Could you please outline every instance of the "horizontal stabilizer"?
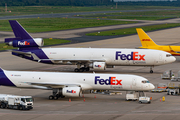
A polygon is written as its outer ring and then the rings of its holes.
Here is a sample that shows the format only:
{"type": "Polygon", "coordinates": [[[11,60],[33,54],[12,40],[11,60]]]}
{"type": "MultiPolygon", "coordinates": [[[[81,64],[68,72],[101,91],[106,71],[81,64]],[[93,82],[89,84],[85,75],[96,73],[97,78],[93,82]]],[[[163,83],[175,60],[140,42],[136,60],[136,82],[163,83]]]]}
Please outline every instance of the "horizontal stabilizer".
{"type": "Polygon", "coordinates": [[[12,52],[24,55],[32,55],[32,53],[31,52],[27,52],[17,51],[12,51],[12,52]]]}

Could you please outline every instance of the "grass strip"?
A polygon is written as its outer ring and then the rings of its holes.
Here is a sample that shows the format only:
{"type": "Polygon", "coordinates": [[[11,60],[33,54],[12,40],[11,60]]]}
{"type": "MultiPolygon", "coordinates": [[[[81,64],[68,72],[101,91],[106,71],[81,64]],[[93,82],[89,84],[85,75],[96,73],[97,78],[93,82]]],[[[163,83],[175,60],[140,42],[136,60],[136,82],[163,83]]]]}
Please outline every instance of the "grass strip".
{"type": "Polygon", "coordinates": [[[180,14],[180,11],[178,10],[168,10],[164,11],[148,11],[132,12],[122,12],[110,13],[98,14],[82,15],[81,16],[88,18],[101,18],[116,19],[128,19],[143,20],[159,20],[164,19],[175,18],[179,18],[180,14]]]}
{"type": "MultiPolygon", "coordinates": [[[[125,21],[114,21],[110,20],[92,19],[87,19],[69,18],[33,18],[31,19],[18,19],[18,22],[29,32],[35,33],[38,32],[58,31],[59,30],[73,29],[82,28],[93,27],[102,26],[122,24],[136,23],[137,22],[125,21]]],[[[0,23],[0,31],[12,31],[11,27],[10,26],[8,21],[6,20],[1,20],[0,23]]]]}
{"type": "MultiPolygon", "coordinates": [[[[44,46],[55,45],[67,43],[72,42],[69,40],[56,39],[50,38],[46,38],[42,40],[44,40],[44,46]]],[[[18,49],[15,47],[9,46],[4,43],[0,43],[0,51],[14,49],[18,49]]]]}
{"type": "Polygon", "coordinates": [[[106,6],[93,6],[89,7],[83,6],[85,7],[77,6],[7,6],[7,11],[9,12],[5,12],[5,10],[4,6],[0,6],[0,16],[15,16],[20,15],[37,14],[47,14],[60,13],[77,12],[81,12],[96,11],[100,11],[123,10],[135,10],[140,9],[138,10],[153,9],[166,9],[173,8],[175,9],[179,7],[165,6],[139,6],[133,5],[133,8],[132,6],[122,5],[118,5],[118,8],[116,9],[115,10],[116,6],[114,5],[108,5],[106,6]]]}
{"type": "Polygon", "coordinates": [[[137,32],[136,33],[136,28],[141,28],[145,31],[151,31],[163,29],[171,28],[180,26],[180,23],[169,23],[171,24],[166,24],[154,25],[150,26],[136,27],[131,28],[121,29],[106,31],[99,32],[89,33],[85,34],[88,36],[112,36],[121,35],[125,35],[136,34],[137,32]]]}
{"type": "Polygon", "coordinates": [[[67,43],[72,42],[70,40],[66,40],[58,39],[48,38],[43,39],[44,41],[44,46],[53,45],[55,45],[67,43]]]}

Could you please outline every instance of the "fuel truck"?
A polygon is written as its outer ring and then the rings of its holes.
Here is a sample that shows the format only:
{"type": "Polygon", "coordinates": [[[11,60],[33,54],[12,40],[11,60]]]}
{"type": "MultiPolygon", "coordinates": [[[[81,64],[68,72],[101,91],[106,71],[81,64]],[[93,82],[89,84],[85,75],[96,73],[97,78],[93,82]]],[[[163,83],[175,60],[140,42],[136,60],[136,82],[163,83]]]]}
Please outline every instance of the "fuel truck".
{"type": "Polygon", "coordinates": [[[33,109],[33,100],[32,96],[22,96],[14,95],[4,94],[0,94],[0,108],[16,109],[21,110],[28,110],[33,109]]]}

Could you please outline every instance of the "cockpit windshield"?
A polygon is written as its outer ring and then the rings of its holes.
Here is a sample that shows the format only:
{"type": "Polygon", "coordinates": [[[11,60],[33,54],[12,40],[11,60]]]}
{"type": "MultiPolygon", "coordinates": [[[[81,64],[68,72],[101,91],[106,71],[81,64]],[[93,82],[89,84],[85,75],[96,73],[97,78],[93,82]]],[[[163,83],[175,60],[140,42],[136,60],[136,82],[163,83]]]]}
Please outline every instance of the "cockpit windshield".
{"type": "Polygon", "coordinates": [[[170,54],[166,54],[166,58],[167,57],[173,56],[170,54]]]}
{"type": "Polygon", "coordinates": [[[149,81],[145,80],[143,80],[142,83],[151,83],[149,81]]]}
{"type": "Polygon", "coordinates": [[[25,102],[23,103],[28,102],[33,102],[33,99],[31,98],[21,98],[21,101],[25,102]]]}

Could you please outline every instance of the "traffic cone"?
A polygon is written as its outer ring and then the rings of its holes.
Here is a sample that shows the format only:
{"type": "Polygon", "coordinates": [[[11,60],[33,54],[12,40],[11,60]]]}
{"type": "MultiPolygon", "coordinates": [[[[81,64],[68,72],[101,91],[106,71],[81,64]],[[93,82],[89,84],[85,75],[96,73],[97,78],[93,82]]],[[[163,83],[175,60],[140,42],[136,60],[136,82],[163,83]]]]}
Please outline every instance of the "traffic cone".
{"type": "Polygon", "coordinates": [[[84,101],[85,103],[85,99],[84,97],[84,101]]]}
{"type": "Polygon", "coordinates": [[[160,101],[161,103],[161,99],[160,97],[160,101]]]}
{"type": "Polygon", "coordinates": [[[69,98],[69,102],[71,102],[71,98],[69,98]]]}
{"type": "Polygon", "coordinates": [[[84,93],[83,96],[81,97],[84,97],[84,93]]]}
{"type": "Polygon", "coordinates": [[[93,98],[96,98],[96,94],[95,97],[93,98]]]}

